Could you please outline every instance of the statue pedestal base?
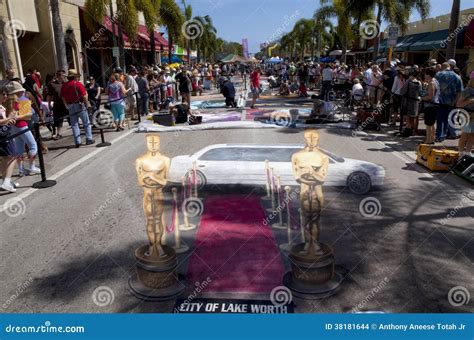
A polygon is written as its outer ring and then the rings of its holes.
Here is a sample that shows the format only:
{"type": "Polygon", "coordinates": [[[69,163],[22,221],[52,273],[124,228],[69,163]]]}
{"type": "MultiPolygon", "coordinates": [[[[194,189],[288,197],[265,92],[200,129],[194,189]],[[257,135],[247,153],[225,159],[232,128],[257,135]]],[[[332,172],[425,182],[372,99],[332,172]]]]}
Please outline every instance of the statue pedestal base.
{"type": "Polygon", "coordinates": [[[318,299],[325,298],[332,295],[337,291],[341,284],[343,279],[342,275],[336,272],[334,268],[334,260],[333,249],[328,245],[324,244],[320,244],[323,254],[318,256],[309,256],[303,253],[305,244],[301,243],[292,247],[289,256],[292,268],[292,270],[284,275],[283,281],[283,285],[291,289],[294,296],[304,299],[318,299]]]}
{"type": "Polygon", "coordinates": [[[128,282],[130,290],[135,297],[147,301],[161,301],[170,300],[175,298],[182,294],[185,289],[184,277],[177,274],[177,259],[175,251],[171,247],[163,246],[166,256],[162,257],[150,257],[145,255],[149,248],[148,244],[135,250],[136,266],[136,273],[130,277],[128,282]]]}

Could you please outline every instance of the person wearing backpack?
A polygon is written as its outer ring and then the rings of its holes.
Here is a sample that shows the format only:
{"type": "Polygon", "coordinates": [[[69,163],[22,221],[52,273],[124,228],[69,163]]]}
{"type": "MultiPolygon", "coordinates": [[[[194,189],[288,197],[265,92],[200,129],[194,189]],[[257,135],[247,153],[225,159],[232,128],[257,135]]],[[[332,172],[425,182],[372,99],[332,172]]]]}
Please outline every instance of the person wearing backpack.
{"type": "Polygon", "coordinates": [[[90,145],[96,143],[93,139],[91,125],[89,119],[88,111],[91,107],[89,102],[87,93],[84,86],[77,80],[78,74],[76,70],[72,69],[68,70],[67,82],[62,85],[60,95],[62,100],[68,109],[71,127],[73,132],[74,140],[76,148],[81,147],[81,137],[79,125],[79,119],[81,119],[86,135],[86,145],[90,145]]]}

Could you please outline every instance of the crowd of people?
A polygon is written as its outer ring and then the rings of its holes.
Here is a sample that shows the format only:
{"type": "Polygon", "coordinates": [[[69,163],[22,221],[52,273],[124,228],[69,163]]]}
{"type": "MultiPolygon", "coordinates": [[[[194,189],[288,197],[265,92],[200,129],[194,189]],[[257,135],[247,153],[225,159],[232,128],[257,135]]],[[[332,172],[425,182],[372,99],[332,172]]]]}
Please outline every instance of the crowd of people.
{"type": "Polygon", "coordinates": [[[270,87],[279,89],[280,96],[295,93],[303,97],[309,96],[308,91],[315,90],[321,100],[330,101],[350,98],[350,107],[354,104],[377,108],[384,122],[394,125],[399,121],[401,136],[417,135],[420,114],[423,114],[426,127],[425,143],[432,144],[451,138],[459,138],[459,151],[463,154],[470,153],[474,144],[474,71],[466,81],[462,79],[455,60],[451,59],[439,65],[434,59],[422,67],[399,62],[347,66],[342,63],[298,63],[285,62],[275,65],[256,65],[251,68],[244,64],[208,64],[130,67],[126,73],[120,68],[115,68],[108,78],[106,83],[101,86],[93,76],[87,78],[84,85],[80,80],[80,76],[76,70],[60,71],[47,76],[43,84],[41,74],[35,69],[29,69],[23,81],[8,70],[0,87],[0,152],[3,180],[1,189],[15,193],[15,185],[11,180],[16,164],[20,176],[41,173],[35,163],[38,148],[47,153],[47,146],[37,144],[32,127],[34,123],[42,124],[50,130],[52,140],[62,139],[64,119],[68,121],[71,128],[76,149],[82,145],[80,126],[81,122],[86,138],[85,145],[94,144],[91,122],[93,115],[103,105],[111,111],[113,122],[112,127],[117,131],[123,130],[126,115],[132,118],[156,111],[169,110],[177,124],[187,122],[193,115],[191,109],[191,96],[201,95],[203,91],[216,90],[225,97],[225,106],[236,107],[236,90],[231,78],[235,75],[249,75],[251,100],[250,109],[254,107],[262,91],[261,77],[262,67],[268,76],[270,87]],[[461,109],[467,117],[460,133],[448,121],[450,114],[455,109],[461,109]],[[108,101],[103,103],[101,99],[105,93],[108,101]]]}
{"type": "Polygon", "coordinates": [[[74,68],[67,71],[59,70],[54,74],[47,75],[43,82],[41,74],[35,69],[29,69],[23,80],[15,76],[13,70],[7,70],[0,87],[2,96],[0,100],[0,159],[2,179],[1,189],[15,193],[16,188],[12,178],[16,164],[19,176],[39,174],[40,170],[35,163],[39,147],[44,153],[49,152],[45,144],[38,145],[33,127],[35,123],[46,126],[51,134],[51,141],[63,138],[63,122],[67,120],[72,130],[75,147],[79,148],[82,144],[80,126],[82,125],[86,138],[85,145],[95,144],[92,132],[92,121],[95,113],[99,111],[102,104],[112,112],[112,127],[118,131],[124,130],[126,113],[132,118],[160,110],[169,110],[173,115],[176,123],[185,123],[192,114],[190,109],[191,95],[202,95],[203,91],[217,89],[226,99],[226,106],[236,107],[235,90],[231,77],[245,71],[245,67],[235,65],[203,63],[189,67],[184,65],[166,66],[151,65],[139,68],[131,66],[126,74],[120,67],[113,69],[105,84],[101,86],[93,76],[89,76],[83,84],[80,80],[80,75],[74,68]],[[101,102],[104,93],[107,97],[107,102],[101,102]],[[182,102],[172,106],[179,98],[182,102]]]}
{"type": "Polygon", "coordinates": [[[426,131],[425,144],[441,143],[446,139],[459,139],[459,151],[463,154],[470,153],[474,144],[474,119],[473,115],[474,105],[474,71],[464,80],[454,58],[442,63],[432,60],[422,66],[410,65],[401,61],[346,65],[340,62],[316,63],[299,63],[283,62],[266,68],[271,87],[279,88],[279,95],[287,95],[295,93],[303,97],[308,97],[308,90],[317,90],[318,97],[325,101],[332,101],[343,98],[348,106],[355,104],[376,108],[382,114],[381,121],[393,125],[399,122],[400,134],[405,137],[418,134],[419,116],[423,114],[426,131]],[[455,122],[447,119],[455,120],[461,115],[461,131],[457,131],[455,122]],[[461,113],[449,115],[455,109],[462,109],[461,113]]]}

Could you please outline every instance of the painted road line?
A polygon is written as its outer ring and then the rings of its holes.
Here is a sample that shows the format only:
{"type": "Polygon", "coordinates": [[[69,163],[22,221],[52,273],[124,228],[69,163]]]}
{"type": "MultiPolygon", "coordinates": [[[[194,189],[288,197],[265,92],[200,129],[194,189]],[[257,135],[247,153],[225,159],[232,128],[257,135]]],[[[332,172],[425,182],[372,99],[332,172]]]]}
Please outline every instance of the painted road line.
{"type": "MultiPolygon", "coordinates": [[[[55,180],[71,171],[86,161],[90,159],[100,153],[108,149],[109,148],[97,148],[96,150],[81,158],[48,178],[51,180],[55,180]]],[[[17,201],[25,199],[34,193],[38,191],[37,189],[31,189],[31,188],[26,191],[14,196],[11,198],[17,201]]],[[[129,135],[134,132],[134,130],[130,130],[111,141],[112,145],[113,145],[123,139],[129,135]]],[[[6,209],[7,204],[0,204],[0,213],[6,209]]],[[[6,201],[10,200],[10,198],[6,201]]]]}

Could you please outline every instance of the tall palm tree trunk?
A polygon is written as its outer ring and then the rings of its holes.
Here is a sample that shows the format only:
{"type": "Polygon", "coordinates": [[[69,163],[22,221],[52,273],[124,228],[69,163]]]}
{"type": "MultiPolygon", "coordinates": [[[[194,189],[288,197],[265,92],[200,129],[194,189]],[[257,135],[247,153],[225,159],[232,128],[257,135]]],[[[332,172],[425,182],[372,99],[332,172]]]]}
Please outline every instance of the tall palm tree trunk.
{"type": "Polygon", "coordinates": [[[150,64],[156,64],[156,46],[155,41],[154,30],[150,30],[149,32],[150,42],[150,49],[151,53],[150,64]]]}
{"type": "Polygon", "coordinates": [[[377,58],[379,54],[380,38],[379,29],[381,26],[382,7],[379,3],[378,8],[377,17],[376,21],[377,19],[377,35],[375,38],[373,54],[373,59],[377,58]]]}
{"type": "Polygon", "coordinates": [[[449,37],[453,38],[448,41],[446,55],[446,59],[454,59],[455,55],[457,36],[455,32],[458,26],[460,13],[460,0],[453,0],[451,15],[450,19],[449,32],[449,37]]]}
{"type": "Polygon", "coordinates": [[[344,36],[341,43],[342,45],[341,62],[345,64],[346,64],[347,54],[347,40],[344,36]]]}
{"type": "Polygon", "coordinates": [[[172,59],[173,51],[172,53],[173,45],[172,36],[168,31],[168,64],[170,64],[172,63],[172,59]]]}
{"type": "Polygon", "coordinates": [[[59,0],[50,0],[51,13],[52,17],[52,21],[56,53],[58,65],[58,69],[62,70],[67,71],[68,67],[66,52],[66,48],[63,29],[59,8],[59,0]]]}

